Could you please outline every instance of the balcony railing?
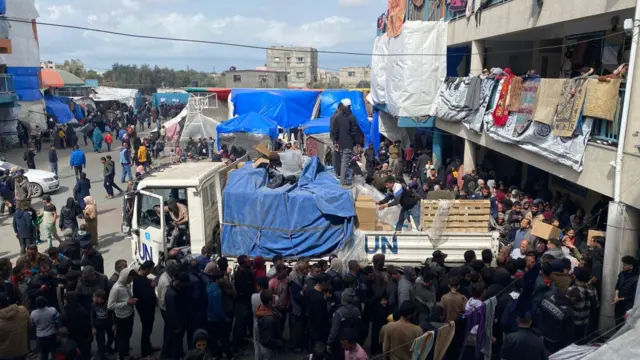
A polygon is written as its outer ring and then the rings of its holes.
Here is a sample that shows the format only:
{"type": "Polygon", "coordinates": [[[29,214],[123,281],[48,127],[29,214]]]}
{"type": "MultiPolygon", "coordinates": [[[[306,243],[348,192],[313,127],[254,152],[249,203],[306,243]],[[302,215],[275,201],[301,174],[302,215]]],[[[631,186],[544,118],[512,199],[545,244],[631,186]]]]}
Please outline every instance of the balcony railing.
{"type": "MultiPolygon", "coordinates": [[[[457,19],[464,18],[467,11],[463,10],[455,11],[450,11],[448,2],[447,1],[445,16],[445,21],[455,20],[457,19]]],[[[502,4],[514,0],[489,0],[488,5],[489,6],[482,11],[485,11],[489,8],[500,5],[502,4]]],[[[479,1],[481,0],[477,0],[475,1],[479,1]]]]}
{"type": "MultiPolygon", "coordinates": [[[[600,119],[594,119],[591,131],[590,141],[606,145],[612,145],[617,144],[620,128],[622,112],[621,107],[618,112],[618,118],[613,121],[611,121],[600,119]]],[[[625,88],[621,86],[619,94],[621,100],[619,105],[622,106],[625,94],[625,88]]]]}
{"type": "Polygon", "coordinates": [[[4,74],[0,74],[0,94],[3,95],[7,93],[11,93],[15,92],[14,83],[12,75],[4,74]]]}

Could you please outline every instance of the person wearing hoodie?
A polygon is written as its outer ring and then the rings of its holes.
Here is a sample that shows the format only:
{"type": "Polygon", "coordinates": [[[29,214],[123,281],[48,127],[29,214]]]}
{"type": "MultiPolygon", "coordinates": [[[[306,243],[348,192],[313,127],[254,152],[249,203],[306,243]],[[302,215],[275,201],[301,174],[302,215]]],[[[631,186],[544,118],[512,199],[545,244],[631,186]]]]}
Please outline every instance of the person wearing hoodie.
{"type": "Polygon", "coordinates": [[[269,360],[276,359],[276,353],[280,350],[284,348],[284,342],[282,336],[283,330],[281,326],[281,321],[278,314],[273,308],[274,298],[272,291],[268,289],[260,292],[261,305],[258,306],[256,313],[258,324],[258,337],[260,349],[260,360],[269,360]]]}
{"type": "Polygon", "coordinates": [[[207,286],[207,305],[206,312],[207,328],[211,337],[209,344],[211,350],[214,355],[219,356],[225,354],[229,359],[233,358],[229,337],[231,331],[232,321],[225,313],[223,306],[223,292],[221,285],[225,280],[225,273],[217,269],[216,263],[209,263],[205,269],[205,273],[209,276],[209,283],[207,286]]]}
{"type": "Polygon", "coordinates": [[[570,273],[571,269],[571,262],[566,258],[561,259],[555,259],[551,261],[552,272],[549,278],[556,287],[564,294],[566,294],[569,287],[573,283],[573,278],[570,273]]]}
{"type": "Polygon", "coordinates": [[[78,346],[82,359],[88,359],[91,355],[92,330],[90,314],[80,303],[78,300],[78,293],[74,291],[69,291],[64,294],[65,304],[61,319],[61,325],[66,327],[69,332],[69,336],[78,346]]]}
{"type": "MultiPolygon", "coordinates": [[[[58,309],[62,305],[58,303],[58,299],[56,293],[56,289],[58,285],[58,280],[55,278],[49,262],[44,262],[40,264],[39,273],[31,279],[28,289],[30,304],[35,304],[35,300],[40,296],[45,297],[49,305],[58,309]]],[[[30,308],[34,308],[34,306],[29,306],[30,308]]]]}
{"type": "Polygon", "coordinates": [[[129,351],[130,339],[132,334],[134,321],[134,307],[137,303],[138,299],[134,298],[129,289],[129,285],[133,280],[135,273],[132,269],[125,269],[120,272],[118,280],[110,291],[107,306],[108,310],[113,311],[115,316],[116,330],[116,340],[117,348],[120,360],[125,360],[129,355],[129,351]]]}
{"type": "Polygon", "coordinates": [[[147,260],[138,269],[137,273],[132,282],[132,295],[139,300],[135,306],[139,316],[141,325],[141,356],[145,358],[151,355],[156,349],[153,348],[150,339],[155,318],[155,311],[157,300],[153,282],[148,277],[155,265],[153,261],[147,260]]]}
{"type": "Polygon", "coordinates": [[[334,313],[331,321],[331,325],[327,342],[327,351],[331,354],[331,358],[336,359],[343,359],[344,353],[342,349],[341,339],[345,331],[349,329],[358,332],[363,326],[360,307],[360,301],[357,297],[354,289],[349,288],[342,291],[341,304],[334,313]]]}
{"type": "Polygon", "coordinates": [[[74,197],[76,201],[83,211],[86,205],[84,199],[89,196],[90,196],[91,182],[87,177],[86,172],[81,172],[79,178],[76,183],[73,189],[74,193],[74,197]]]}
{"type": "Polygon", "coordinates": [[[392,313],[396,311],[399,306],[398,297],[398,288],[399,280],[404,276],[400,269],[393,265],[389,265],[386,269],[387,271],[388,281],[386,287],[386,294],[389,308],[392,313]]]}
{"type": "Polygon", "coordinates": [[[565,255],[561,247],[560,241],[557,239],[551,239],[547,241],[547,249],[548,250],[543,253],[542,258],[549,256],[555,259],[561,259],[565,258],[565,255]]]}
{"type": "Polygon", "coordinates": [[[29,312],[25,307],[10,303],[9,298],[6,293],[0,293],[0,359],[24,359],[29,351],[29,340],[28,336],[29,320],[29,312]]]}
{"type": "Polygon", "coordinates": [[[343,265],[342,260],[338,259],[339,258],[335,258],[331,260],[329,269],[326,272],[330,279],[330,284],[332,289],[334,293],[335,298],[339,301],[341,298],[341,293],[344,289],[343,278],[343,265]]]}
{"type": "Polygon", "coordinates": [[[69,164],[74,170],[76,178],[79,179],[84,167],[86,166],[86,160],[85,153],[76,145],[75,145],[72,152],[70,157],[69,164]]]}
{"type": "Polygon", "coordinates": [[[415,301],[419,322],[421,323],[429,317],[433,308],[436,304],[436,291],[433,285],[433,272],[429,266],[425,266],[422,270],[419,280],[415,285],[415,301]]]}
{"type": "Polygon", "coordinates": [[[68,197],[66,203],[66,205],[61,208],[60,215],[58,218],[60,230],[65,231],[63,230],[71,229],[74,233],[78,228],[78,223],[77,218],[82,212],[82,211],[76,202],[73,197],[68,197]]]}
{"type": "Polygon", "coordinates": [[[636,259],[631,256],[624,256],[621,260],[623,267],[622,271],[619,273],[615,288],[615,292],[613,301],[616,321],[617,326],[625,321],[624,316],[633,307],[635,299],[635,292],[638,284],[639,272],[636,259]]]}
{"type": "Polygon", "coordinates": [[[406,301],[414,302],[415,298],[414,282],[416,277],[415,274],[415,270],[410,266],[406,266],[403,268],[404,272],[398,281],[398,297],[397,299],[399,305],[406,301]]]}
{"type": "Polygon", "coordinates": [[[159,308],[164,322],[163,333],[163,344],[162,353],[163,357],[168,356],[169,352],[168,346],[170,342],[170,338],[171,334],[168,326],[166,310],[165,295],[173,280],[178,275],[178,263],[172,259],[168,259],[165,264],[165,270],[159,278],[156,289],[157,293],[158,308],[159,308]]]}
{"type": "Polygon", "coordinates": [[[330,321],[330,315],[328,307],[328,303],[326,297],[325,292],[328,288],[329,277],[325,273],[321,273],[316,279],[317,281],[314,287],[307,289],[308,306],[307,309],[308,325],[312,347],[319,343],[326,345],[330,329],[329,323],[330,321]]]}
{"type": "Polygon", "coordinates": [[[194,332],[192,342],[190,346],[191,350],[187,351],[184,357],[184,360],[205,360],[216,359],[210,354],[212,353],[208,350],[210,347],[209,345],[210,341],[208,332],[202,329],[199,329],[194,332]]]}
{"type": "Polygon", "coordinates": [[[347,169],[352,162],[353,149],[357,142],[357,138],[359,129],[357,121],[351,110],[351,100],[346,98],[341,100],[342,108],[331,118],[330,125],[330,136],[334,144],[337,145],[341,155],[340,178],[340,186],[345,185],[346,181],[347,169]]]}
{"type": "Polygon", "coordinates": [[[171,333],[170,342],[168,346],[169,358],[174,359],[180,359],[184,356],[183,349],[183,344],[186,328],[189,303],[189,287],[190,281],[188,273],[180,273],[172,282],[165,295],[166,315],[165,321],[168,322],[168,327],[171,333]]]}
{"type": "Polygon", "coordinates": [[[20,251],[21,255],[24,255],[28,246],[32,244],[34,240],[35,229],[29,208],[28,204],[22,202],[22,206],[18,207],[13,217],[13,226],[14,232],[16,236],[19,240],[20,246],[20,251]]]}
{"type": "Polygon", "coordinates": [[[570,301],[557,287],[553,286],[545,293],[540,305],[537,308],[537,329],[539,334],[542,334],[545,347],[550,353],[554,353],[570,345],[575,333],[574,328],[574,320],[575,314],[570,301]]]}

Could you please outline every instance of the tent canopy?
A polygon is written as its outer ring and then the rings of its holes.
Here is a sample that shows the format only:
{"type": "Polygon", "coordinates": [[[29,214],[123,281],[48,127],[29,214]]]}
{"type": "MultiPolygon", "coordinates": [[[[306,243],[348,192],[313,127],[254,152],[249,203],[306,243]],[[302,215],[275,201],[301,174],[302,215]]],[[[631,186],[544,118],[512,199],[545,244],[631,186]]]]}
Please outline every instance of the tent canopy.
{"type": "Polygon", "coordinates": [[[324,117],[322,118],[313,119],[307,122],[302,125],[303,129],[305,135],[324,134],[330,132],[330,123],[331,117],[324,117]]]}
{"type": "Polygon", "coordinates": [[[98,86],[95,90],[96,94],[94,97],[94,101],[117,101],[127,105],[128,106],[134,106],[138,90],[136,89],[117,88],[101,86],[98,86]]]}
{"type": "Polygon", "coordinates": [[[222,123],[217,126],[217,133],[220,134],[240,132],[244,132],[267,135],[272,139],[276,139],[278,136],[278,126],[274,121],[254,112],[250,112],[243,115],[241,115],[222,123]]]}
{"type": "Polygon", "coordinates": [[[361,130],[365,137],[365,143],[369,145],[370,139],[370,123],[368,119],[363,93],[360,91],[340,90],[325,90],[320,95],[320,112],[319,117],[331,117],[336,111],[341,100],[346,99],[351,99],[351,110],[356,119],[361,130]]]}
{"type": "Polygon", "coordinates": [[[42,79],[42,86],[45,88],[57,88],[73,86],[84,86],[84,81],[78,77],[64,70],[52,69],[41,69],[42,79]]]}
{"type": "Polygon", "coordinates": [[[74,115],[70,109],[70,106],[60,97],[48,94],[45,94],[45,103],[46,113],[52,116],[57,123],[63,124],[67,123],[72,120],[74,120],[74,115]]]}
{"type": "Polygon", "coordinates": [[[234,107],[234,115],[241,115],[250,112],[255,112],[274,120],[281,128],[296,128],[303,123],[312,118],[313,109],[315,105],[318,95],[317,91],[298,90],[288,89],[233,89],[230,97],[234,107]]]}

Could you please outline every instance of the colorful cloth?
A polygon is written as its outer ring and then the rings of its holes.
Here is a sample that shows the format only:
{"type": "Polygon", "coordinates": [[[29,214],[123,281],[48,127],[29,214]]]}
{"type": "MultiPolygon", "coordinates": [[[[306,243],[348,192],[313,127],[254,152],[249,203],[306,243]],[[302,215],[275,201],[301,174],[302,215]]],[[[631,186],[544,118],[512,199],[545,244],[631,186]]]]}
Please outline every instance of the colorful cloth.
{"type": "Polygon", "coordinates": [[[503,127],[507,122],[509,115],[507,108],[507,101],[508,95],[512,80],[514,76],[510,73],[510,69],[506,68],[504,71],[507,75],[503,82],[501,86],[497,104],[496,105],[492,114],[495,126],[499,127],[503,127]]]}
{"type": "Polygon", "coordinates": [[[434,331],[429,331],[424,334],[418,338],[414,340],[411,347],[412,355],[411,360],[425,360],[430,352],[433,346],[434,342],[434,331]]]}
{"type": "Polygon", "coordinates": [[[534,107],[532,117],[533,120],[548,125],[552,125],[559,100],[561,96],[565,79],[541,79],[540,83],[539,83],[534,107]]]}
{"type": "Polygon", "coordinates": [[[532,114],[534,109],[538,87],[540,83],[540,79],[531,79],[533,80],[528,80],[523,84],[520,99],[520,105],[518,106],[518,110],[516,114],[516,121],[514,131],[514,136],[518,136],[525,132],[526,130],[532,122],[532,114]]]}
{"type": "Polygon", "coordinates": [[[406,1],[402,0],[388,0],[388,8],[387,31],[387,35],[390,37],[394,37],[399,36],[402,32],[402,25],[403,25],[406,13],[406,1]]]}
{"type": "Polygon", "coordinates": [[[587,78],[585,76],[566,80],[563,86],[562,97],[558,104],[553,126],[553,135],[557,137],[570,137],[572,136],[581,117],[586,93],[587,78]]]}
{"type": "Polygon", "coordinates": [[[467,0],[450,0],[449,3],[449,10],[452,11],[456,12],[457,11],[462,11],[466,9],[467,5],[467,0]]]}
{"type": "Polygon", "coordinates": [[[433,360],[442,360],[446,353],[455,334],[455,322],[451,321],[446,325],[439,329],[435,342],[435,344],[433,360]]]}

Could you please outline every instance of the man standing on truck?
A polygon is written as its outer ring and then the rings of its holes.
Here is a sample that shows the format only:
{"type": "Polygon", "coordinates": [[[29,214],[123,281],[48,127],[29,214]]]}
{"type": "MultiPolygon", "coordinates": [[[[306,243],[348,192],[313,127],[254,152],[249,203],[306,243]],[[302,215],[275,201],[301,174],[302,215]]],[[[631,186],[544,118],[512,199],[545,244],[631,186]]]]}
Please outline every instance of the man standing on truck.
{"type": "Polygon", "coordinates": [[[344,99],[340,101],[343,106],[342,111],[332,117],[330,125],[330,134],[333,142],[338,145],[338,148],[341,154],[340,173],[340,185],[344,186],[346,182],[346,173],[351,163],[353,154],[353,149],[356,144],[356,139],[358,131],[358,126],[357,121],[351,110],[351,99],[344,99]]]}
{"type": "Polygon", "coordinates": [[[384,199],[376,203],[380,211],[391,206],[401,205],[401,209],[396,227],[396,231],[401,231],[405,220],[411,216],[417,228],[420,229],[420,214],[419,199],[415,196],[413,192],[409,190],[404,186],[395,180],[394,176],[388,176],[385,180],[385,186],[387,189],[387,193],[384,199]]]}

